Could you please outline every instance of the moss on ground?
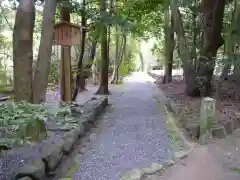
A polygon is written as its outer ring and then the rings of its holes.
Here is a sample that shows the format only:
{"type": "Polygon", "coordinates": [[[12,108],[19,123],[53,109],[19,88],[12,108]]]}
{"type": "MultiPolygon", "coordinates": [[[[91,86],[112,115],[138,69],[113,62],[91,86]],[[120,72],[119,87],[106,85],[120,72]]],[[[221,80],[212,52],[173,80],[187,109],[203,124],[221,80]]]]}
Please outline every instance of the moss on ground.
{"type": "Polygon", "coordinates": [[[166,113],[165,116],[167,118],[164,118],[165,123],[169,138],[171,139],[172,143],[172,148],[176,151],[180,151],[185,148],[184,142],[179,133],[175,124],[175,119],[173,114],[169,111],[165,105],[160,102],[156,96],[153,96],[153,98],[159,108],[161,112],[165,112],[166,113]]]}

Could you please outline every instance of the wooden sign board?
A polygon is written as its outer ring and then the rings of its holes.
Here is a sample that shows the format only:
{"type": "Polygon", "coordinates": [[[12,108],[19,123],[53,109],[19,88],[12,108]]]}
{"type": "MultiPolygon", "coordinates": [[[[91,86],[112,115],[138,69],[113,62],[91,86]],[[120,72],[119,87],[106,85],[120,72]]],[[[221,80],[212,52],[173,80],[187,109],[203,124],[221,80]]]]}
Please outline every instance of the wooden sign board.
{"type": "Polygon", "coordinates": [[[81,36],[81,27],[77,25],[71,23],[65,22],[62,22],[55,24],[54,29],[54,34],[53,45],[63,45],[67,46],[76,45],[80,44],[81,36]]]}

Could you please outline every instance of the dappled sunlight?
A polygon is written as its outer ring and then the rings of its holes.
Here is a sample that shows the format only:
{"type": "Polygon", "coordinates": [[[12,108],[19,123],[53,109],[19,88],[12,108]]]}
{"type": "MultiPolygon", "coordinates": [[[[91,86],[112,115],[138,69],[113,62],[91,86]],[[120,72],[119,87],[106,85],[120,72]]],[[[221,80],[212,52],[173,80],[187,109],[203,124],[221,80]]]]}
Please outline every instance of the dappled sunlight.
{"type": "Polygon", "coordinates": [[[154,82],[155,80],[153,78],[146,73],[142,72],[134,72],[133,74],[125,78],[125,82],[135,83],[139,83],[154,82]]]}
{"type": "MultiPolygon", "coordinates": [[[[81,0],[0,0],[0,160],[0,179],[50,179],[111,180],[121,179],[150,180],[161,179],[162,170],[181,159],[175,152],[186,150],[172,129],[178,129],[190,139],[198,140],[209,136],[209,142],[216,138],[225,137],[240,127],[240,93],[239,42],[240,31],[237,25],[240,18],[240,2],[236,0],[223,1],[215,0],[199,0],[183,2],[162,0],[151,1],[135,0],[101,0],[97,1],[81,0]],[[173,116],[171,124],[166,121],[167,110],[171,110],[173,116]],[[203,96],[212,97],[206,100],[203,96]]],[[[194,162],[201,159],[192,158],[185,169],[194,178],[194,162]]],[[[211,164],[213,171],[216,164],[211,164]]],[[[200,177],[202,170],[198,172],[200,177]]]]}

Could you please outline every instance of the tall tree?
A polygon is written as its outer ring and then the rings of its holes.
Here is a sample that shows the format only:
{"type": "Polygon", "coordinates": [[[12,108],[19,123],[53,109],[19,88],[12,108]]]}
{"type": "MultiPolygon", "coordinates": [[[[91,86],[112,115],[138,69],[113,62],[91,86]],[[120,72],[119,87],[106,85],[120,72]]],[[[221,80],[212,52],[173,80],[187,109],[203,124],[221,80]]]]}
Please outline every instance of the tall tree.
{"type": "MultiPolygon", "coordinates": [[[[108,73],[109,63],[108,44],[107,31],[107,27],[105,24],[101,23],[100,26],[100,30],[101,36],[100,34],[101,52],[101,69],[100,80],[100,84],[98,89],[96,93],[97,94],[109,94],[108,85],[108,73]]],[[[100,0],[100,15],[102,19],[105,16],[106,12],[107,5],[106,0],[100,0]]]]}
{"type": "Polygon", "coordinates": [[[81,24],[82,28],[81,33],[80,52],[79,58],[78,61],[78,67],[76,79],[76,85],[73,93],[72,100],[75,101],[80,87],[81,90],[83,90],[85,89],[85,85],[83,71],[83,60],[85,48],[87,30],[86,29],[87,20],[86,15],[86,0],[83,0],[82,2],[81,19],[81,24]]]}
{"type": "Polygon", "coordinates": [[[165,37],[164,54],[164,71],[163,84],[168,83],[172,81],[172,70],[173,60],[174,42],[174,38],[173,21],[173,17],[172,19],[169,9],[169,7],[168,2],[167,4],[164,11],[164,33],[165,37]]]}
{"type": "Polygon", "coordinates": [[[200,96],[204,91],[204,95],[209,95],[211,88],[211,83],[213,72],[215,65],[215,60],[218,48],[224,43],[221,34],[222,27],[223,21],[223,15],[226,2],[225,0],[214,0],[210,1],[206,0],[202,0],[201,5],[201,9],[202,13],[204,30],[203,47],[201,52],[200,57],[196,63],[196,65],[191,59],[190,53],[188,50],[187,44],[180,12],[176,5],[176,2],[173,0],[171,0],[171,7],[173,15],[174,23],[174,28],[177,35],[179,51],[179,55],[182,61],[184,71],[184,75],[186,86],[185,91],[187,95],[192,96],[200,96]]]}
{"type": "Polygon", "coordinates": [[[45,100],[46,92],[48,81],[48,73],[49,75],[51,57],[53,40],[54,28],[55,13],[56,13],[57,0],[45,0],[45,3],[43,13],[42,31],[38,57],[34,76],[33,85],[33,102],[36,103],[40,103],[44,101],[45,100]]]}
{"type": "Polygon", "coordinates": [[[14,68],[13,66],[14,74],[14,84],[15,100],[18,101],[25,100],[32,103],[32,74],[33,52],[33,33],[35,18],[35,0],[19,0],[19,5],[17,9],[13,34],[13,58],[14,68]]]}
{"type": "Polygon", "coordinates": [[[204,41],[203,46],[197,66],[197,70],[195,72],[194,67],[188,66],[188,71],[187,69],[185,78],[187,83],[186,94],[190,96],[199,96],[203,90],[204,95],[209,95],[211,90],[211,84],[215,63],[218,48],[224,44],[223,37],[222,39],[221,33],[223,21],[223,17],[226,0],[220,0],[222,1],[216,0],[209,1],[207,0],[203,0],[201,3],[201,10],[203,14],[204,32],[204,41]],[[187,78],[191,75],[191,78],[187,78]]]}
{"type": "Polygon", "coordinates": [[[123,29],[122,32],[122,37],[121,35],[120,37],[120,33],[118,29],[117,27],[116,29],[116,47],[115,51],[116,51],[114,62],[114,67],[112,77],[110,83],[115,83],[117,84],[119,80],[119,68],[123,60],[123,56],[125,52],[126,48],[127,38],[126,33],[123,29]],[[121,42],[119,43],[120,38],[121,36],[121,42]]]}

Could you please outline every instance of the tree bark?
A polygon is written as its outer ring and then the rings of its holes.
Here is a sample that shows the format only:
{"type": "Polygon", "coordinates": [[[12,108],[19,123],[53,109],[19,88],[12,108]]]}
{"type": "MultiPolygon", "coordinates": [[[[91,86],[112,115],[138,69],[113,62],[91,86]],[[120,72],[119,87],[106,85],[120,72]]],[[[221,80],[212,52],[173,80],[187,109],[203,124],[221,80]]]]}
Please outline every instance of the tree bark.
{"type": "MultiPolygon", "coordinates": [[[[198,29],[199,29],[197,25],[197,15],[196,10],[193,10],[192,15],[192,26],[193,30],[192,35],[193,36],[192,40],[193,44],[192,42],[191,53],[191,58],[192,60],[196,60],[197,58],[197,51],[196,53],[197,47],[197,43],[198,29]]],[[[194,0],[194,7],[198,6],[197,5],[197,4],[196,0],[194,0]]]]}
{"type": "Polygon", "coordinates": [[[165,43],[164,51],[165,60],[164,58],[165,64],[163,81],[163,84],[170,83],[172,80],[172,68],[173,60],[174,42],[174,35],[173,24],[173,20],[169,12],[169,7],[167,7],[164,14],[164,25],[165,43]]]}
{"type": "Polygon", "coordinates": [[[126,60],[126,54],[127,50],[126,52],[127,48],[126,50],[127,44],[127,37],[125,33],[123,33],[123,40],[122,53],[120,55],[120,60],[117,67],[116,81],[117,85],[119,82],[119,77],[120,79],[121,81],[122,79],[121,75],[120,78],[119,76],[119,68],[120,66],[123,62],[124,61],[126,60]]]}
{"type": "Polygon", "coordinates": [[[218,48],[223,44],[223,40],[221,36],[221,32],[223,20],[224,9],[226,2],[225,0],[213,0],[211,1],[207,0],[203,0],[201,6],[202,4],[202,8],[204,27],[204,39],[203,48],[201,54],[201,56],[198,61],[197,68],[191,59],[189,51],[187,50],[186,41],[184,34],[180,13],[174,1],[172,0],[171,5],[174,18],[174,27],[178,36],[180,57],[183,61],[184,77],[186,85],[185,93],[189,96],[209,95],[211,91],[211,82],[214,68],[215,64],[215,59],[218,48]]]}
{"type": "Polygon", "coordinates": [[[171,0],[170,5],[171,7],[171,11],[173,20],[174,31],[175,30],[177,36],[178,46],[178,53],[184,67],[185,62],[191,60],[190,53],[187,46],[187,42],[186,40],[185,33],[183,25],[182,17],[180,12],[176,4],[175,0],[171,0]]]}
{"type": "Polygon", "coordinates": [[[33,83],[33,102],[36,103],[40,103],[44,101],[45,101],[47,85],[48,83],[48,78],[50,67],[52,48],[53,41],[54,27],[55,16],[57,3],[57,0],[46,0],[45,2],[43,14],[42,30],[38,58],[35,71],[33,83]]]}
{"type": "Polygon", "coordinates": [[[185,73],[186,85],[186,94],[190,96],[201,96],[199,95],[210,96],[212,86],[211,85],[212,78],[215,65],[215,60],[218,48],[224,44],[223,37],[222,39],[221,33],[223,21],[223,17],[226,0],[214,0],[210,1],[206,0],[203,0],[201,6],[202,4],[202,8],[204,27],[204,40],[203,49],[200,57],[198,62],[196,71],[192,71],[194,67],[191,68],[192,63],[189,63],[186,68],[184,68],[185,73]]]}
{"type": "Polygon", "coordinates": [[[140,68],[141,72],[144,72],[144,61],[143,56],[141,50],[139,51],[140,63],[140,68]]]}
{"type": "Polygon", "coordinates": [[[84,90],[85,88],[85,81],[83,71],[83,59],[85,48],[85,44],[86,36],[87,32],[85,28],[87,23],[85,8],[86,4],[86,0],[83,0],[82,5],[82,11],[81,16],[82,20],[81,24],[83,28],[82,29],[81,36],[80,53],[78,63],[78,67],[76,79],[76,84],[75,88],[73,92],[72,100],[75,101],[80,87],[80,90],[84,90]]]}
{"type": "MultiPolygon", "coordinates": [[[[117,44],[116,46],[116,49],[117,53],[115,58],[116,58],[114,65],[114,69],[111,81],[110,82],[111,84],[114,83],[118,84],[119,80],[119,68],[123,60],[123,55],[125,51],[126,47],[126,34],[123,33],[123,36],[120,44],[120,48],[117,44]]],[[[119,35],[116,36],[118,36],[117,39],[118,39],[117,41],[119,41],[119,35]]],[[[118,44],[119,42],[116,43],[118,44]]]]}
{"type": "MultiPolygon", "coordinates": [[[[108,71],[109,65],[108,42],[107,33],[107,29],[106,25],[102,24],[100,25],[101,41],[101,67],[100,84],[98,89],[96,93],[97,94],[109,94],[108,85],[108,71]]],[[[106,0],[101,0],[100,3],[100,12],[103,16],[105,14],[106,10],[106,0]]]]}
{"type": "Polygon", "coordinates": [[[14,86],[15,100],[18,101],[24,100],[32,103],[32,74],[33,52],[33,32],[35,20],[35,0],[20,0],[18,8],[16,13],[14,29],[13,34],[13,64],[14,64],[13,68],[14,72],[14,86]]]}
{"type": "Polygon", "coordinates": [[[117,69],[117,65],[119,60],[119,39],[120,37],[117,25],[116,27],[116,34],[115,38],[116,36],[115,53],[115,57],[113,67],[114,65],[113,70],[113,72],[112,77],[110,81],[110,84],[114,83],[116,79],[117,71],[116,73],[117,69]]]}

